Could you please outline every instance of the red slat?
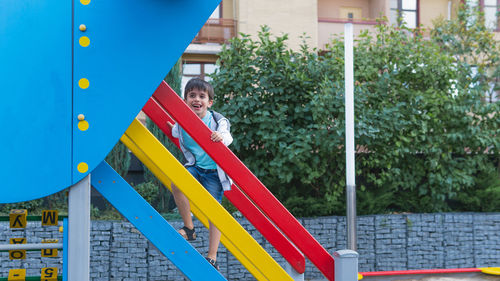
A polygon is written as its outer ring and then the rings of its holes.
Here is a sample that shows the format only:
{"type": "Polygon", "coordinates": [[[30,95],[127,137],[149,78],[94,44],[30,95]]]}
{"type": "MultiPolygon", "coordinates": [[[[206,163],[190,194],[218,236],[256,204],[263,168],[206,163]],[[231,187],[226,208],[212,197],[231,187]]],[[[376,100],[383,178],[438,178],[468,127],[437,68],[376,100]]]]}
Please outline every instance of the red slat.
{"type": "Polygon", "coordinates": [[[248,196],[283,232],[309,259],[329,280],[334,280],[334,259],[317,241],[265,187],[237,157],[222,143],[213,143],[210,139],[211,132],[187,106],[181,98],[163,81],[153,95],[160,104],[193,138],[209,155],[235,182],[248,196]]]}
{"type": "Polygon", "coordinates": [[[167,121],[172,122],[170,123],[175,124],[175,122],[159,104],[152,98],[150,98],[143,108],[142,110],[162,131],[178,148],[179,146],[179,140],[173,137],[171,132],[171,128],[167,125],[167,121]]]}
{"type": "MultiPolygon", "coordinates": [[[[290,264],[298,273],[304,273],[305,269],[305,259],[303,254],[289,241],[282,234],[242,192],[233,183],[232,190],[224,192],[225,195],[233,204],[249,221],[290,264]]],[[[177,147],[179,147],[178,139],[172,137],[171,131],[170,127],[166,124],[167,121],[174,122],[164,109],[160,106],[154,98],[150,98],[144,107],[143,110],[146,114],[167,136],[170,140],[174,141],[177,147]]]]}
{"type": "Polygon", "coordinates": [[[224,194],[233,205],[237,207],[240,211],[250,222],[273,246],[290,264],[297,272],[301,274],[305,272],[305,259],[303,254],[292,244],[282,234],[241,191],[238,187],[233,184],[230,191],[225,191],[224,194]]]}

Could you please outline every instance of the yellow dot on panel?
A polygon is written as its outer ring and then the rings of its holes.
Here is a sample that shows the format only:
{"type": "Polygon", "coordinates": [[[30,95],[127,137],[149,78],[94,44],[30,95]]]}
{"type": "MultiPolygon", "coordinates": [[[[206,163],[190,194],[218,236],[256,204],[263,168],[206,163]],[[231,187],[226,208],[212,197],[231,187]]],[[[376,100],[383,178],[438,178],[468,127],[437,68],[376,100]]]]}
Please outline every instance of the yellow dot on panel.
{"type": "Polygon", "coordinates": [[[85,131],[88,130],[89,126],[89,123],[87,121],[83,120],[84,121],[79,121],[78,123],[78,127],[81,131],[85,131]]]}
{"type": "Polygon", "coordinates": [[[79,43],[82,47],[86,47],[89,46],[90,42],[90,39],[88,37],[84,36],[82,36],[81,38],[80,36],[79,43]]]}
{"type": "Polygon", "coordinates": [[[88,5],[90,2],[90,0],[80,0],[81,4],[86,5],[88,5]]]}
{"type": "Polygon", "coordinates": [[[89,86],[89,80],[85,78],[83,78],[79,80],[78,83],[79,87],[82,89],[87,89],[89,86]]]}
{"type": "Polygon", "coordinates": [[[84,162],[82,162],[78,164],[77,169],[80,173],[86,173],[88,170],[88,164],[84,162]]]}

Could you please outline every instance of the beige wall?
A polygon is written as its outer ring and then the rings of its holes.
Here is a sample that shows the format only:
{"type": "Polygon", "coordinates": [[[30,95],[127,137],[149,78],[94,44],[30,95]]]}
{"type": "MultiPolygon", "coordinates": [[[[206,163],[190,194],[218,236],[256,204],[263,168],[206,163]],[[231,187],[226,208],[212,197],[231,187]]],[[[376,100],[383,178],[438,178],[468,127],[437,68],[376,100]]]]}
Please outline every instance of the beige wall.
{"type": "Polygon", "coordinates": [[[427,28],[433,27],[432,21],[440,17],[446,19],[448,15],[448,0],[420,0],[420,17],[419,15],[420,24],[427,28]]]}
{"type": "Polygon", "coordinates": [[[266,25],[270,27],[273,34],[278,35],[285,33],[289,34],[288,46],[294,50],[298,50],[302,41],[300,37],[304,32],[310,37],[306,41],[310,47],[317,47],[318,37],[318,27],[317,0],[235,0],[237,13],[236,17],[238,21],[238,31],[256,36],[262,25],[266,25]]]}
{"type": "MultiPolygon", "coordinates": [[[[325,45],[331,42],[333,38],[338,38],[338,36],[343,36],[345,25],[344,23],[338,23],[320,22],[318,29],[319,30],[318,35],[319,38],[318,43],[318,49],[325,49],[325,45]]],[[[367,24],[353,24],[353,30],[354,36],[358,36],[360,32],[367,29],[371,32],[375,32],[375,26],[367,24]]]]}
{"type": "Polygon", "coordinates": [[[356,8],[362,8],[362,17],[368,19],[372,18],[371,11],[371,2],[373,1],[367,0],[351,0],[353,1],[345,0],[341,0],[337,1],[331,0],[318,0],[318,17],[323,18],[329,18],[336,19],[345,18],[340,15],[340,9],[349,7],[356,8]]]}
{"type": "Polygon", "coordinates": [[[229,19],[234,19],[234,9],[233,0],[223,0],[222,3],[222,18],[229,19]]]}
{"type": "Polygon", "coordinates": [[[388,15],[389,10],[388,6],[389,8],[388,0],[371,0],[370,3],[371,3],[370,10],[370,18],[375,19],[381,18],[383,16],[388,15]]]}

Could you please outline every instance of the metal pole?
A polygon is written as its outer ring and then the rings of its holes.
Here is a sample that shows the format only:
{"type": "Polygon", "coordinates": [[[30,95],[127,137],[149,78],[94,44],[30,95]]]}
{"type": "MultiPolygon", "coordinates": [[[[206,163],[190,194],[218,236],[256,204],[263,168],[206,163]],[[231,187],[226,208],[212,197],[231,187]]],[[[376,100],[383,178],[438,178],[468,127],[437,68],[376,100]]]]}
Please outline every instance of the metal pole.
{"type": "Polygon", "coordinates": [[[62,249],[64,244],[60,243],[34,243],[32,244],[6,244],[0,245],[0,251],[15,250],[33,250],[52,249],[62,249]]]}
{"type": "Polygon", "coordinates": [[[68,252],[68,280],[75,281],[89,281],[90,275],[90,175],[87,176],[69,189],[68,204],[68,243],[67,248],[63,250],[68,252]]]}
{"type": "Polygon", "coordinates": [[[354,128],[354,84],[353,61],[353,27],[352,23],[347,23],[345,26],[345,109],[346,131],[346,177],[347,221],[347,243],[348,249],[355,251],[357,249],[356,218],[355,169],[355,157],[354,128]]]}

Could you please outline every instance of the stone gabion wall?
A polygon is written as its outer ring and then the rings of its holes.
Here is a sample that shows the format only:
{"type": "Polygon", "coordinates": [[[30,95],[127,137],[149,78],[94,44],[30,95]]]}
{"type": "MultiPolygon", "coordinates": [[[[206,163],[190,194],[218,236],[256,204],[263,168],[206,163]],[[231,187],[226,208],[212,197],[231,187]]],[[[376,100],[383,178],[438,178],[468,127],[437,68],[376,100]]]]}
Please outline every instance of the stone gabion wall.
{"type": "MultiPolygon", "coordinates": [[[[359,267],[360,271],[376,271],[439,268],[456,268],[500,266],[500,213],[445,213],[441,214],[410,214],[359,216],[357,230],[358,237],[359,267]]],[[[128,222],[92,221],[91,254],[91,280],[99,281],[132,280],[184,280],[182,273],[171,263],[136,229],[128,222]]],[[[346,248],[345,217],[330,216],[332,217],[304,218],[299,220],[323,246],[331,253],[337,250],[346,248]]],[[[55,267],[62,268],[61,258],[40,258],[39,252],[28,252],[28,259],[9,261],[7,253],[0,253],[1,264],[0,277],[6,276],[10,268],[28,268],[28,275],[39,275],[41,267],[55,267]]],[[[28,243],[40,242],[42,238],[62,238],[56,227],[41,228],[39,223],[29,222],[26,230],[10,230],[7,223],[0,223],[0,243],[8,243],[8,238],[17,237],[28,237],[28,243]]],[[[218,258],[221,272],[229,280],[255,280],[243,266],[221,245],[218,258]]],[[[274,248],[244,219],[237,219],[274,259],[284,267],[286,262],[274,248]]],[[[196,220],[198,238],[192,244],[204,256],[208,249],[208,231],[196,220]]],[[[307,260],[305,280],[324,280],[324,276],[307,260]]],[[[177,229],[183,225],[180,221],[172,221],[172,226],[177,229]]]]}
{"type": "MultiPolygon", "coordinates": [[[[27,276],[40,276],[42,267],[54,267],[58,268],[58,271],[62,271],[62,258],[41,258],[41,251],[26,251],[26,259],[18,260],[9,260],[9,252],[0,252],[0,277],[7,277],[9,269],[19,269],[23,268],[28,270],[26,272],[27,276]]],[[[26,223],[26,228],[22,229],[9,229],[9,222],[0,222],[0,244],[9,244],[10,238],[27,238],[27,243],[41,243],[43,239],[59,239],[59,243],[63,243],[63,235],[59,231],[59,226],[51,226],[41,227],[41,222],[30,222],[32,221],[26,223]]],[[[60,251],[58,256],[62,257],[62,253],[60,251]]]]}

